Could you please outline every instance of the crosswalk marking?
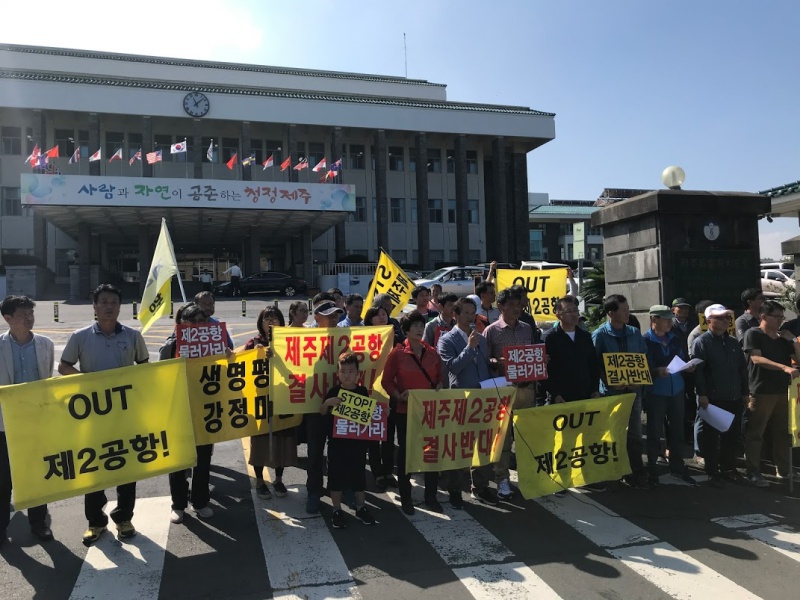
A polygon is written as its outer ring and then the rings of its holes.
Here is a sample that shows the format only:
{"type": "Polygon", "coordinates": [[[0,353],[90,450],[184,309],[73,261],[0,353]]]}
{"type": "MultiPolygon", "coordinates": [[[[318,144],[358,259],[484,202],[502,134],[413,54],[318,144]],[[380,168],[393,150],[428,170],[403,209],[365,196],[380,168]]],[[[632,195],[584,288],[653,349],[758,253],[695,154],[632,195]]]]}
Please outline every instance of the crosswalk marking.
{"type": "Polygon", "coordinates": [[[741,599],[758,597],[695,559],[602,506],[578,490],[574,490],[562,498],[551,496],[536,499],[537,503],[549,512],[573,528],[644,578],[674,598],[682,599],[733,598],[741,599]]]}
{"type": "Polygon", "coordinates": [[[737,530],[751,538],[766,544],[778,552],[797,562],[800,562],[800,533],[785,525],[779,525],[777,521],[766,515],[760,514],[749,514],[712,519],[712,521],[729,529],[737,530]]]}
{"type": "Polygon", "coordinates": [[[290,487],[288,495],[284,498],[275,497],[267,503],[259,499],[254,490],[251,490],[258,528],[274,598],[299,599],[360,598],[355,582],[325,521],[319,516],[307,515],[304,510],[305,489],[302,485],[299,492],[297,487],[290,487]]]}
{"type": "MultiPolygon", "coordinates": [[[[482,600],[535,598],[539,600],[554,600],[561,597],[529,567],[518,561],[508,562],[515,558],[512,552],[464,510],[455,510],[448,504],[443,504],[444,514],[437,514],[424,509],[417,509],[416,513],[408,519],[440,556],[474,598],[482,600]]],[[[400,503],[399,495],[388,493],[388,497],[399,507],[400,503]]]]}
{"type": "MultiPolygon", "coordinates": [[[[116,540],[114,523],[110,522],[109,529],[88,551],[69,600],[88,600],[100,598],[113,598],[117,600],[134,600],[158,598],[170,524],[169,518],[171,501],[169,497],[137,499],[134,524],[138,532],[135,537],[123,542],[116,540]]],[[[115,503],[109,503],[106,508],[107,513],[114,509],[115,503]]]]}

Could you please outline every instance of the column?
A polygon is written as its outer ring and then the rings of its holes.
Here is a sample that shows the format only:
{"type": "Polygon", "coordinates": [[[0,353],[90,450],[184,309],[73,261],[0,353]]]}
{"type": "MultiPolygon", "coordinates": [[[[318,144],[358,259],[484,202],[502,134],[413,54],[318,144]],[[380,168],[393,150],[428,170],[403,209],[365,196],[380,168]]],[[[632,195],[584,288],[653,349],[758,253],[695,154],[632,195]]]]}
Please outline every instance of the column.
{"type": "Polygon", "coordinates": [[[252,170],[253,166],[244,166],[243,161],[251,155],[252,149],[250,140],[251,138],[251,124],[247,121],[242,121],[240,128],[240,152],[239,161],[241,165],[242,180],[247,181],[252,181],[252,170]]]}
{"type": "Polygon", "coordinates": [[[376,198],[377,244],[379,248],[389,251],[389,217],[388,202],[387,179],[387,156],[386,137],[385,130],[378,130],[375,132],[374,145],[376,154],[375,161],[375,188],[376,198]]]}
{"type": "Polygon", "coordinates": [[[508,241],[508,221],[509,215],[506,188],[505,141],[503,137],[497,137],[492,142],[492,194],[493,202],[491,207],[487,206],[486,215],[493,214],[491,230],[487,230],[487,241],[493,238],[493,254],[486,258],[503,262],[509,262],[508,241]]]}
{"type": "Polygon", "coordinates": [[[418,231],[417,240],[417,245],[419,257],[418,263],[422,270],[431,270],[430,251],[430,239],[428,189],[427,156],[428,145],[426,133],[420,132],[415,138],[415,147],[413,151],[415,155],[416,170],[415,174],[416,184],[417,226],[418,231]]]}
{"type": "Polygon", "coordinates": [[[297,182],[299,172],[294,170],[294,168],[297,164],[299,160],[297,149],[297,130],[296,125],[292,124],[287,126],[287,156],[291,156],[291,166],[288,171],[288,180],[291,182],[297,182]]]}
{"type": "MultiPolygon", "coordinates": [[[[346,238],[346,222],[341,222],[336,224],[335,229],[335,261],[338,262],[347,255],[346,238]]],[[[343,157],[343,136],[341,127],[334,127],[331,137],[331,147],[330,152],[329,165],[343,157]]]]}
{"type": "Polygon", "coordinates": [[[91,232],[90,225],[85,222],[80,222],[78,226],[78,255],[79,281],[78,300],[86,300],[90,291],[90,264],[91,242],[91,232]]]}
{"type": "Polygon", "coordinates": [[[153,151],[153,128],[150,116],[142,116],[142,173],[143,177],[153,177],[153,165],[148,164],[146,158],[147,154],[153,151]]]}
{"type": "MultiPolygon", "coordinates": [[[[33,212],[33,245],[34,257],[41,261],[42,266],[47,267],[47,223],[43,217],[37,212],[33,212]]],[[[45,118],[45,114],[40,110],[34,110],[33,126],[32,136],[35,144],[38,144],[42,153],[46,152],[51,146],[47,141],[47,134],[45,118]]]]}
{"type": "MultiPolygon", "coordinates": [[[[100,121],[98,113],[89,113],[89,121],[88,125],[89,133],[89,152],[90,156],[101,147],[100,128],[100,121]]],[[[101,163],[109,158],[105,156],[105,153],[101,153],[102,159],[99,161],[89,162],[89,174],[97,176],[101,175],[101,163]]]]}
{"type": "Polygon", "coordinates": [[[469,234],[467,173],[466,154],[466,135],[457,135],[454,141],[455,191],[456,195],[456,222],[457,262],[462,265],[470,264],[469,255],[469,234]]]}
{"type": "Polygon", "coordinates": [[[312,285],[313,273],[313,253],[312,244],[313,240],[311,227],[310,226],[303,228],[302,241],[302,276],[310,287],[312,285]]]}
{"type": "Polygon", "coordinates": [[[284,272],[292,275],[294,274],[293,267],[293,238],[289,238],[285,243],[284,260],[284,272]]]}
{"type": "Polygon", "coordinates": [[[150,238],[150,229],[148,225],[138,225],[138,251],[139,273],[139,297],[142,296],[148,275],[153,252],[154,246],[151,247],[150,238]]]}
{"type": "Polygon", "coordinates": [[[512,156],[513,178],[513,192],[512,197],[513,212],[511,218],[511,230],[513,234],[513,242],[510,248],[510,260],[517,263],[528,259],[530,253],[529,232],[528,191],[527,166],[527,158],[525,153],[515,152],[512,156]]]}
{"type": "Polygon", "coordinates": [[[256,227],[250,227],[248,251],[248,261],[245,268],[248,275],[261,271],[261,265],[260,261],[261,253],[261,238],[259,229],[256,227]]]}
{"type": "Polygon", "coordinates": [[[192,169],[194,179],[203,179],[203,162],[207,149],[203,147],[202,136],[202,132],[203,128],[201,119],[193,119],[192,128],[193,167],[192,169]]]}

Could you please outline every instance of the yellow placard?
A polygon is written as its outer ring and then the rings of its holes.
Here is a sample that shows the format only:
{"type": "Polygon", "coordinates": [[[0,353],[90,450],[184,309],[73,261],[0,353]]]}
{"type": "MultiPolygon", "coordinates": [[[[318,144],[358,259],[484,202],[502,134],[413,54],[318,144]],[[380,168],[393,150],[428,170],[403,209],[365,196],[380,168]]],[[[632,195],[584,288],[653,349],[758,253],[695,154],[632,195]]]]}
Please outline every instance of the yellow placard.
{"type": "Polygon", "coordinates": [[[645,353],[604,353],[602,354],[606,377],[607,386],[612,387],[635,385],[652,385],[652,379],[646,355],[645,353]]]}
{"type": "Polygon", "coordinates": [[[536,321],[557,321],[555,314],[557,300],[567,294],[567,269],[533,270],[514,270],[498,269],[496,279],[496,287],[497,291],[516,285],[521,285],[526,289],[531,308],[531,314],[536,321]]]}
{"type": "MultiPolygon", "coordinates": [[[[704,332],[708,330],[708,324],[703,313],[698,313],[699,324],[701,332],[704,332]]],[[[727,330],[730,336],[736,337],[735,321],[733,317],[731,317],[728,326],[727,330]]]]}
{"type": "Polygon", "coordinates": [[[373,398],[361,395],[341,389],[338,396],[342,401],[331,410],[333,415],[363,425],[370,425],[377,401],[373,398]]]}
{"type": "Polygon", "coordinates": [[[274,402],[276,413],[297,414],[318,412],[327,392],[339,382],[336,376],[339,354],[348,349],[358,356],[360,373],[358,383],[367,388],[370,396],[387,403],[389,398],[381,385],[381,377],[393,343],[393,326],[348,328],[299,328],[279,327],[273,328],[272,349],[274,354],[270,362],[270,395],[274,402]]]}
{"type": "Polygon", "coordinates": [[[520,490],[526,499],[547,495],[568,488],[617,479],[631,472],[626,447],[627,427],[635,393],[571,402],[518,410],[514,414],[515,438],[520,490]]]}
{"type": "Polygon", "coordinates": [[[395,317],[401,314],[405,306],[409,303],[414,285],[412,281],[405,273],[392,259],[388,254],[381,250],[381,252],[374,276],[364,303],[361,318],[365,317],[367,310],[371,307],[373,298],[379,293],[386,293],[392,298],[393,308],[390,316],[395,317]]]}
{"type": "Polygon", "coordinates": [[[406,469],[408,473],[438,471],[485,465],[499,460],[510,421],[510,414],[516,395],[516,387],[505,386],[500,388],[480,389],[410,390],[408,400],[406,460],[406,469]]]}
{"type": "Polygon", "coordinates": [[[212,356],[185,360],[191,411],[195,437],[198,445],[211,444],[270,432],[270,416],[272,416],[272,431],[278,431],[299,425],[302,420],[301,414],[279,414],[274,411],[269,392],[269,364],[264,347],[233,353],[229,359],[224,356],[212,356]]]}
{"type": "Polygon", "coordinates": [[[792,447],[800,447],[800,378],[795,378],[791,383],[789,387],[789,432],[792,438],[792,447]]]}
{"type": "Polygon", "coordinates": [[[195,444],[186,387],[185,361],[175,360],[62,377],[0,388],[0,396],[6,429],[16,508],[26,508],[184,469],[196,463],[195,444]]]}

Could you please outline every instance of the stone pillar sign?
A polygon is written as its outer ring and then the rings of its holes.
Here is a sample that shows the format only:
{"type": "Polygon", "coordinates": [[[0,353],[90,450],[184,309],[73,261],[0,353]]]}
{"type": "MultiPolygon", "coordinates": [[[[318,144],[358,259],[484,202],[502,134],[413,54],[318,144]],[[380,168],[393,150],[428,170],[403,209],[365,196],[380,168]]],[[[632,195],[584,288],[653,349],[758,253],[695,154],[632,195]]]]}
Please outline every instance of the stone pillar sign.
{"type": "Polygon", "coordinates": [[[649,306],[657,304],[670,304],[675,297],[683,297],[693,304],[704,299],[712,300],[740,313],[740,293],[748,287],[760,287],[758,218],[770,212],[771,200],[762,194],[669,190],[658,190],[612,204],[592,214],[591,226],[602,227],[604,241],[606,294],[619,293],[628,299],[632,311],[645,327],[649,306]]]}

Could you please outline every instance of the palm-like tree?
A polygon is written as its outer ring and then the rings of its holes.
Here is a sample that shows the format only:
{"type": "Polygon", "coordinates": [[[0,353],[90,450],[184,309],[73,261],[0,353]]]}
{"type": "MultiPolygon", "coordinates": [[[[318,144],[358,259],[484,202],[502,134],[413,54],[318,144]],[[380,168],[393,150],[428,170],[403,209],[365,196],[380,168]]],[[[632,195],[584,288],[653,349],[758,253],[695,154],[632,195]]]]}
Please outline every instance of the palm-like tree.
{"type": "Polygon", "coordinates": [[[587,306],[588,305],[602,305],[605,294],[605,275],[604,264],[601,260],[593,265],[593,269],[587,272],[583,281],[580,292],[587,306]]]}

